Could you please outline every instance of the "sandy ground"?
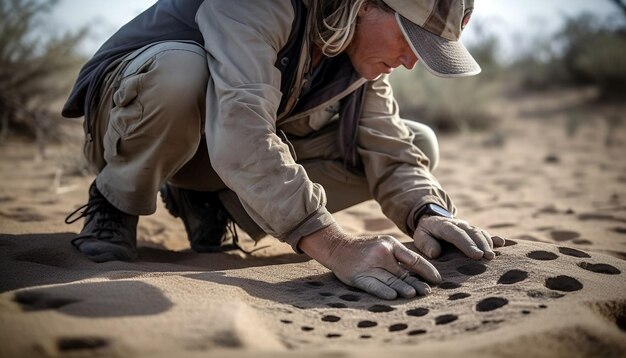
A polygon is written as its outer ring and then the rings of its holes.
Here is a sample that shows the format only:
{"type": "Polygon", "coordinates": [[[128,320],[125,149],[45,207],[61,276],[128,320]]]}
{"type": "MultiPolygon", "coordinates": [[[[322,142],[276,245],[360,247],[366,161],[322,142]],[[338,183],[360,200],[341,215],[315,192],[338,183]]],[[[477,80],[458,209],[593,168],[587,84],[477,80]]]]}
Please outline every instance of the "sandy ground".
{"type": "MultiPolygon", "coordinates": [[[[140,219],[138,261],[95,264],[81,256],[69,243],[82,224],[64,225],[63,220],[68,213],[85,202],[91,177],[71,176],[76,144],[50,147],[44,160],[33,146],[13,141],[0,149],[0,357],[151,356],[305,356],[358,357],[438,355],[445,356],[625,356],[626,345],[626,129],[606,119],[616,115],[623,119],[624,107],[581,107],[579,94],[567,93],[556,96],[526,97],[498,104],[496,110],[503,121],[491,132],[441,138],[442,160],[436,174],[458,205],[461,217],[509,240],[493,261],[474,262],[450,248],[434,263],[446,281],[426,297],[385,301],[342,285],[327,269],[274,239],[263,239],[250,256],[235,251],[221,254],[197,254],[189,251],[183,226],[160,206],[157,214],[140,219]]],[[[411,242],[382,215],[377,203],[370,201],[335,214],[341,225],[351,233],[391,233],[406,243],[411,242]]],[[[249,238],[242,243],[247,249],[256,248],[249,238]]]]}

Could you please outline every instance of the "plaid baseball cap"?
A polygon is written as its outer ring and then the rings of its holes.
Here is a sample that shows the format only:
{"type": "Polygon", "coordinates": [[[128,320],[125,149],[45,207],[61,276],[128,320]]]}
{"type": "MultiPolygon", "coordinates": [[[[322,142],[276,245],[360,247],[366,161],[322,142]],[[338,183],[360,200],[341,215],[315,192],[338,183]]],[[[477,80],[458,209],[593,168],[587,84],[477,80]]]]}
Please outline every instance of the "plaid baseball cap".
{"type": "Polygon", "coordinates": [[[480,67],[465,47],[459,40],[462,32],[469,21],[474,7],[474,0],[382,0],[396,12],[396,18],[405,37],[415,54],[430,72],[441,77],[460,77],[476,75],[482,71],[480,67]]]}

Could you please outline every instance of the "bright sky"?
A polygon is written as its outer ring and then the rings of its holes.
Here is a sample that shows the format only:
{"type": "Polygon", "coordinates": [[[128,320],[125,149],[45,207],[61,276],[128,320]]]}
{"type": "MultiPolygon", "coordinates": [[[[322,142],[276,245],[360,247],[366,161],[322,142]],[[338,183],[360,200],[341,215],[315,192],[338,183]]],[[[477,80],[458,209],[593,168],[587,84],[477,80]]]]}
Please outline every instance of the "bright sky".
{"type": "MultiPolygon", "coordinates": [[[[518,41],[526,35],[536,36],[543,34],[549,34],[559,28],[564,16],[572,16],[586,11],[604,16],[619,13],[617,7],[609,0],[475,0],[475,8],[473,23],[481,23],[486,29],[501,34],[505,46],[504,51],[514,51],[518,41]]],[[[47,18],[49,22],[44,25],[52,31],[76,29],[90,24],[90,35],[83,45],[83,50],[87,53],[94,53],[102,42],[112,34],[121,26],[145,9],[154,4],[156,0],[109,0],[105,1],[83,0],[60,0],[53,13],[47,18]]],[[[470,25],[464,34],[463,42],[469,42],[475,40],[476,34],[470,25]]]]}

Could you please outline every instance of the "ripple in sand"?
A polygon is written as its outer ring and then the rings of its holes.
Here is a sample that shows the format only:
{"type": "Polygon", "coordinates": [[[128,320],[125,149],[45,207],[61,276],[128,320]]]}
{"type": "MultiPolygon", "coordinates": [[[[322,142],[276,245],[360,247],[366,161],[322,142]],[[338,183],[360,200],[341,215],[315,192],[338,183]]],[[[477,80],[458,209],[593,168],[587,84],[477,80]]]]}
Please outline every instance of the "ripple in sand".
{"type": "Polygon", "coordinates": [[[396,309],[392,307],[387,305],[381,305],[377,304],[368,308],[368,311],[376,313],[390,312],[396,309]]]}
{"type": "Polygon", "coordinates": [[[460,292],[462,293],[457,293],[453,294],[448,297],[448,300],[457,300],[469,297],[472,295],[468,293],[466,293],[460,292]]]}
{"type": "Polygon", "coordinates": [[[567,292],[577,291],[583,288],[583,284],[574,278],[564,275],[560,275],[556,277],[547,278],[545,282],[545,286],[550,289],[567,292]]]}
{"type": "Polygon", "coordinates": [[[341,318],[337,316],[331,315],[326,315],[322,317],[321,320],[325,322],[329,322],[333,323],[338,322],[341,318]]]}
{"type": "Polygon", "coordinates": [[[550,235],[554,241],[565,241],[575,239],[581,236],[578,232],[565,230],[554,230],[550,232],[550,235]]]}
{"type": "Polygon", "coordinates": [[[398,323],[400,324],[394,324],[389,327],[389,332],[396,332],[406,330],[408,327],[408,325],[403,323],[398,323]]]}
{"type": "Polygon", "coordinates": [[[458,272],[465,275],[472,276],[481,274],[485,272],[487,268],[484,264],[474,262],[458,267],[457,270],[458,272]]]}
{"type": "Polygon", "coordinates": [[[565,255],[582,258],[589,258],[592,257],[588,254],[582,251],[576,249],[565,247],[558,247],[559,252],[565,255]]]}
{"type": "Polygon", "coordinates": [[[406,314],[410,316],[419,317],[424,316],[429,313],[429,309],[427,308],[417,308],[413,309],[406,311],[406,314]]]}
{"type": "Polygon", "coordinates": [[[57,346],[59,351],[66,351],[89,350],[93,350],[105,347],[109,345],[109,340],[104,338],[96,337],[64,337],[57,340],[57,346]]]}
{"type": "Polygon", "coordinates": [[[363,321],[358,322],[357,327],[360,328],[369,328],[374,327],[378,325],[378,323],[374,321],[365,320],[363,321]]]}
{"type": "Polygon", "coordinates": [[[508,304],[508,299],[500,297],[488,297],[488,298],[481,300],[476,306],[476,310],[480,312],[485,312],[494,310],[502,307],[508,304]]]}
{"type": "Polygon", "coordinates": [[[613,266],[606,264],[594,264],[586,262],[583,262],[578,264],[578,266],[586,270],[597,273],[613,275],[616,275],[621,273],[621,271],[613,266]]]}
{"type": "Polygon", "coordinates": [[[436,286],[442,289],[455,289],[461,287],[461,284],[453,282],[444,282],[436,286]]]}
{"type": "Polygon", "coordinates": [[[499,284],[512,284],[523,281],[528,278],[528,272],[520,270],[514,269],[508,271],[500,277],[498,281],[496,282],[499,284]]]}
{"type": "Polygon", "coordinates": [[[533,251],[527,254],[528,257],[532,259],[539,260],[554,260],[558,258],[558,254],[557,256],[556,254],[551,252],[538,250],[539,251],[533,251]]]}
{"type": "Polygon", "coordinates": [[[442,325],[450,323],[457,320],[458,318],[458,316],[457,315],[449,314],[444,314],[446,315],[441,315],[435,318],[435,321],[436,325],[442,325]]]}

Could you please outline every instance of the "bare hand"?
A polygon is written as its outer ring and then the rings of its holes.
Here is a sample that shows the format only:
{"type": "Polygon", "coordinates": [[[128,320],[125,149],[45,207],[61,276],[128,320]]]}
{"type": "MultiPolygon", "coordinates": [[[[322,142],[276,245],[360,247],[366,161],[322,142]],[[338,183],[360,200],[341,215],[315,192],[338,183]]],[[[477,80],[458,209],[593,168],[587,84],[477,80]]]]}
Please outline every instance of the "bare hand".
{"type": "Polygon", "coordinates": [[[482,258],[490,260],[494,258],[495,254],[492,248],[504,246],[505,240],[497,236],[492,236],[486,231],[480,228],[469,225],[466,221],[437,216],[424,216],[419,221],[413,237],[415,245],[419,250],[430,258],[437,258],[441,253],[442,248],[438,240],[450,242],[470,258],[478,260],[482,258]]]}
{"type": "Polygon", "coordinates": [[[358,288],[383,299],[394,299],[399,296],[407,298],[430,293],[430,286],[410,273],[414,273],[430,282],[437,283],[441,282],[441,276],[435,267],[418,254],[408,249],[392,236],[384,235],[357,237],[352,237],[344,234],[336,229],[329,231],[321,230],[316,240],[303,240],[300,246],[307,253],[333,271],[339,280],[348,285],[358,288]]]}

